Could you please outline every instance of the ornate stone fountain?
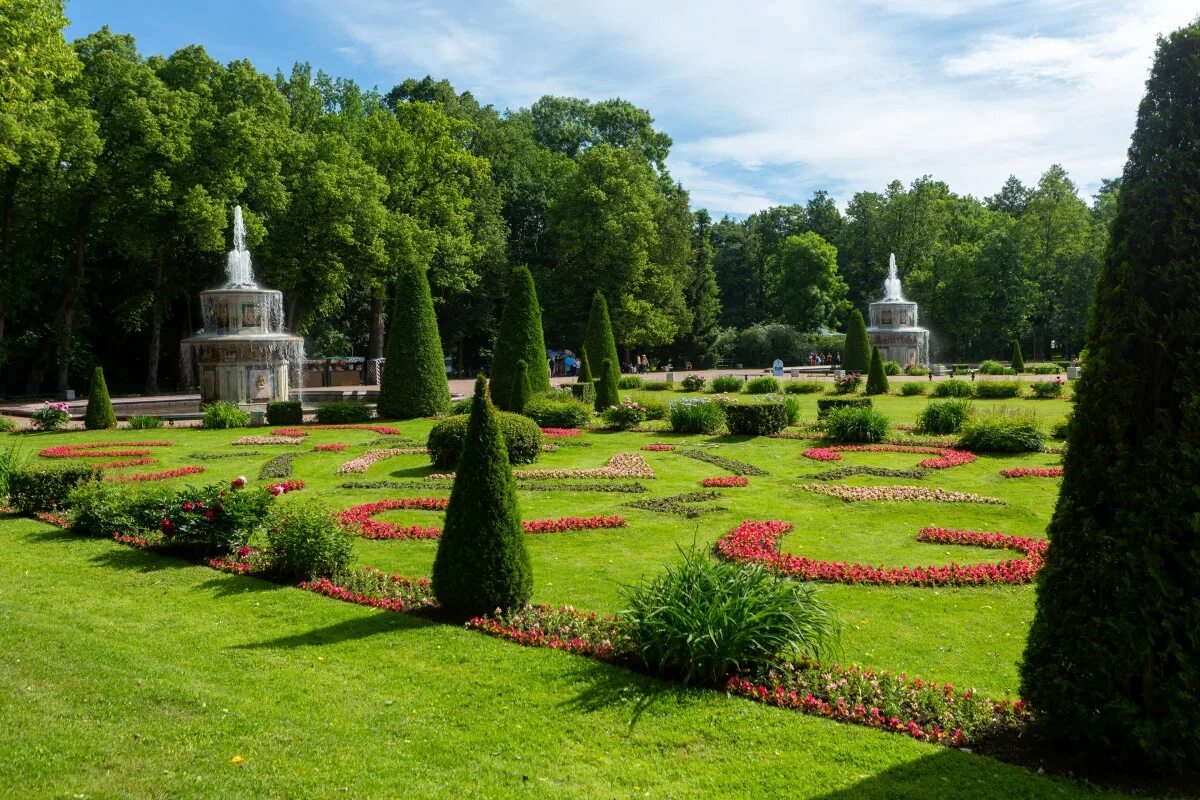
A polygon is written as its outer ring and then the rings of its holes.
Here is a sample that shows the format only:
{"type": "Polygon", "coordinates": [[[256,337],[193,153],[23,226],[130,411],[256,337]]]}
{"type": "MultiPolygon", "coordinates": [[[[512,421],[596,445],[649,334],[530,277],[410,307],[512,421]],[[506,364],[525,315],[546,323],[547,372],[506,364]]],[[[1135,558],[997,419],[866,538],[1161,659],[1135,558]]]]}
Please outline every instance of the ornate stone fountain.
{"type": "Polygon", "coordinates": [[[929,330],[918,326],[918,314],[917,303],[904,299],[894,254],[889,255],[889,271],[885,282],[883,299],[869,304],[869,324],[867,331],[871,344],[878,347],[883,360],[898,362],[903,368],[913,363],[929,367],[929,330]]]}
{"type": "Polygon", "coordinates": [[[254,279],[250,255],[246,247],[242,213],[240,206],[234,208],[233,250],[227,254],[226,283],[223,287],[201,292],[200,297],[204,328],[201,332],[180,342],[183,381],[190,387],[199,386],[202,404],[219,400],[251,405],[289,399],[291,387],[302,387],[301,371],[304,363],[303,339],[285,332],[281,291],[259,288],[254,279]]]}

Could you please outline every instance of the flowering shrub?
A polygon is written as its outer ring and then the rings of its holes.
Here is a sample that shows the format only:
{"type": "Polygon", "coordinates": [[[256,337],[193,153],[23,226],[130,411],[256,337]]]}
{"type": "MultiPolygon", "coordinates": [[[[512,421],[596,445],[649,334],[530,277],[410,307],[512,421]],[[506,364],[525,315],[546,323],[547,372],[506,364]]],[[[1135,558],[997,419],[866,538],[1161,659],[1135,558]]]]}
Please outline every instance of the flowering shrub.
{"type": "Polygon", "coordinates": [[[660,443],[653,443],[646,445],[642,445],[639,449],[643,451],[660,452],[674,451],[677,447],[675,445],[660,443]]]}
{"type": "Polygon", "coordinates": [[[759,476],[770,475],[767,471],[750,464],[696,449],[680,450],[679,455],[709,463],[731,472],[736,475],[759,476]]]}
{"type": "Polygon", "coordinates": [[[381,425],[322,424],[312,424],[301,427],[284,427],[272,431],[270,435],[288,438],[304,438],[313,430],[337,430],[360,431],[370,431],[382,436],[403,436],[403,432],[391,426],[381,425]]]}
{"type": "Polygon", "coordinates": [[[583,431],[577,428],[568,428],[542,427],[541,430],[543,437],[548,439],[576,437],[581,435],[583,431]]]}
{"type": "Polygon", "coordinates": [[[112,475],[106,476],[105,480],[116,482],[141,482],[166,480],[204,472],[206,468],[202,466],[185,466],[177,468],[158,472],[124,474],[126,475],[112,475]]]}
{"type": "Polygon", "coordinates": [[[235,446],[266,445],[297,445],[303,443],[303,437],[291,437],[271,435],[247,435],[240,438],[231,443],[235,446]]]}
{"type": "Polygon", "coordinates": [[[1049,399],[1061,397],[1064,389],[1064,384],[1062,376],[1056,376],[1053,381],[1043,381],[1033,382],[1030,387],[1032,397],[1039,399],[1049,399]]]}
{"type": "Polygon", "coordinates": [[[276,496],[304,489],[306,484],[300,480],[287,480],[265,486],[265,490],[276,496]]]}
{"type": "Polygon", "coordinates": [[[1007,478],[1030,477],[1045,477],[1058,478],[1063,476],[1063,467],[1049,467],[1047,468],[1011,468],[1002,470],[1001,475],[1007,478]]]}
{"type": "Polygon", "coordinates": [[[701,485],[705,487],[744,487],[748,485],[748,478],[741,476],[721,476],[719,477],[709,477],[701,479],[701,485]]]}
{"type": "Polygon", "coordinates": [[[336,473],[340,475],[349,474],[355,474],[364,472],[371,466],[378,462],[402,455],[416,455],[429,453],[428,448],[389,448],[391,449],[371,450],[339,466],[336,473]]]}
{"type": "Polygon", "coordinates": [[[313,449],[314,452],[339,452],[347,450],[349,445],[341,443],[332,443],[330,444],[323,444],[315,445],[313,449]]]}
{"type": "Polygon", "coordinates": [[[44,407],[34,412],[31,416],[33,427],[40,431],[51,432],[65,429],[70,420],[68,403],[62,402],[51,403],[47,402],[44,407]]]}
{"type": "Polygon", "coordinates": [[[874,487],[832,486],[821,484],[797,484],[796,488],[827,495],[848,502],[871,501],[926,501],[944,503],[970,503],[1004,505],[1005,501],[995,498],[969,493],[950,491],[944,489],[902,485],[874,487]]]}
{"type": "Polygon", "coordinates": [[[412,611],[437,605],[428,578],[408,578],[395,574],[389,575],[375,568],[367,567],[361,570],[346,571],[329,578],[300,582],[299,588],[339,600],[394,612],[412,611]]]}
{"type": "Polygon", "coordinates": [[[161,520],[160,527],[164,542],[211,556],[218,556],[232,553],[247,543],[250,538],[264,523],[275,497],[270,492],[260,489],[242,490],[246,482],[245,477],[239,477],[227,488],[220,483],[198,488],[189,487],[175,494],[174,501],[161,520]]]}
{"type": "Polygon", "coordinates": [[[694,504],[720,499],[722,495],[715,491],[697,491],[660,498],[654,498],[630,502],[625,504],[630,507],[661,513],[669,513],[688,518],[696,518],[706,513],[727,510],[719,506],[698,506],[694,504]]]}
{"type": "Polygon", "coordinates": [[[1044,563],[1044,555],[1048,544],[1045,540],[991,533],[930,527],[922,528],[917,537],[917,541],[1016,550],[1024,557],[1002,561],[963,565],[908,567],[880,567],[856,563],[825,561],[782,552],[778,541],[793,528],[789,522],[749,520],[743,523],[718,540],[713,548],[718,556],[731,561],[760,563],[778,572],[801,580],[857,584],[903,586],[934,586],[1013,585],[1031,583],[1044,563]]]}
{"type": "Polygon", "coordinates": [[[890,452],[928,454],[938,457],[922,460],[918,466],[928,469],[945,469],[970,463],[976,460],[976,456],[971,452],[946,448],[935,448],[905,445],[878,444],[874,445],[836,445],[824,447],[811,448],[804,451],[803,456],[818,461],[840,461],[842,452],[890,452]]]}
{"type": "Polygon", "coordinates": [[[696,374],[691,374],[683,378],[681,385],[684,392],[702,392],[708,380],[704,376],[696,374]]]}
{"type": "Polygon", "coordinates": [[[839,394],[848,394],[856,392],[863,382],[863,377],[859,372],[848,373],[839,378],[835,378],[833,383],[835,392],[839,394]]]}
{"type": "Polygon", "coordinates": [[[647,409],[643,406],[630,398],[624,398],[620,404],[611,406],[603,412],[603,417],[609,425],[623,430],[631,428],[643,422],[647,417],[647,409]]]}

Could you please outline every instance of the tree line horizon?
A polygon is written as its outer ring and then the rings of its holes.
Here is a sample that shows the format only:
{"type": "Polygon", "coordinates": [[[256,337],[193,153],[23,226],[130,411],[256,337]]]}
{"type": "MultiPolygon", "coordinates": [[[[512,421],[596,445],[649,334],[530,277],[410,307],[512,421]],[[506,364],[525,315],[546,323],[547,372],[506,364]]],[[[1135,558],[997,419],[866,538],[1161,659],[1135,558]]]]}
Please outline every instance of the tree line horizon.
{"type": "Polygon", "coordinates": [[[157,391],[178,385],[178,342],[199,328],[198,291],[220,284],[234,205],[242,205],[258,282],[284,292],[287,323],[317,354],[381,357],[397,272],[412,263],[427,271],[444,349],[460,369],[488,368],[511,268],[528,265],[541,298],[547,346],[579,350],[591,297],[599,290],[608,301],[622,359],[647,351],[656,361],[709,367],[730,350],[740,333],[782,325],[800,335],[843,330],[849,313],[880,297],[889,252],[896,252],[907,297],[917,302],[942,361],[1004,357],[1018,340],[1030,358],[1074,355],[1084,342],[1088,311],[1120,183],[1106,180],[1089,206],[1061,166],[1052,164],[1033,187],[1013,177],[981,201],[929,176],[855,193],[843,209],[822,189],[805,203],[774,206],[739,219],[693,208],[688,191],[666,168],[672,141],[647,111],[619,98],[596,101],[547,95],[526,108],[500,111],[443,80],[408,78],[384,93],[297,63],[289,73],[263,74],[246,59],[220,64],[196,44],[159,57],[140,54],[133,37],[102,29],[68,44],[61,0],[17,0],[0,44],[24,57],[0,69],[0,394],[39,395],[81,384],[102,363],[115,391],[157,391]]]}

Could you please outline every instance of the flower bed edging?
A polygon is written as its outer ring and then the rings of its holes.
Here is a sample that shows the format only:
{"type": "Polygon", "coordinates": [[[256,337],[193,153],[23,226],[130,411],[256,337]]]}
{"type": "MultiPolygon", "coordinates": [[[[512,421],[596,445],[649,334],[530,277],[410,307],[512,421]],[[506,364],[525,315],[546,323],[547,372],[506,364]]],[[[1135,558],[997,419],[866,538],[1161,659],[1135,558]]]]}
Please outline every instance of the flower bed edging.
{"type": "Polygon", "coordinates": [[[944,503],[971,503],[997,505],[1006,505],[1004,500],[975,494],[942,489],[903,485],[875,486],[869,487],[817,484],[796,484],[796,488],[837,498],[846,502],[875,501],[924,501],[944,503]]]}
{"type": "Polygon", "coordinates": [[[919,462],[920,467],[930,469],[945,469],[974,462],[977,458],[973,452],[948,448],[885,444],[878,445],[832,445],[806,449],[803,454],[807,458],[824,462],[840,460],[842,452],[891,452],[924,454],[937,456],[919,462]]]}
{"type": "Polygon", "coordinates": [[[104,480],[115,482],[145,482],[165,480],[204,472],[206,468],[202,466],[186,466],[160,472],[146,473],[136,473],[124,475],[114,475],[106,476],[104,480]]]}
{"type": "Polygon", "coordinates": [[[706,488],[717,487],[743,487],[748,486],[748,478],[744,476],[719,476],[715,477],[706,477],[701,480],[701,485],[706,488]]]}
{"type": "Polygon", "coordinates": [[[1001,475],[1006,478],[1035,477],[1060,478],[1063,476],[1063,467],[1049,467],[1047,468],[1012,468],[1001,470],[1001,475]]]}

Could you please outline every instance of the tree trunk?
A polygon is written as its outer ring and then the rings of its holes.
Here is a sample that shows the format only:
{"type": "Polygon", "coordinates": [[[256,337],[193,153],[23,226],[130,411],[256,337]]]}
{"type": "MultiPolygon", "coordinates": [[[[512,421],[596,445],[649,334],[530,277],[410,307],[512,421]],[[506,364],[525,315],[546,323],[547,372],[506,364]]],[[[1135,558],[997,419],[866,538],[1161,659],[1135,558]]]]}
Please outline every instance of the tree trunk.
{"type": "Polygon", "coordinates": [[[371,305],[370,328],[367,355],[367,359],[375,359],[383,357],[385,336],[383,309],[386,290],[381,290],[372,298],[371,305]]]}
{"type": "Polygon", "coordinates": [[[59,340],[57,357],[58,367],[56,391],[63,398],[69,387],[69,375],[73,326],[78,301],[85,280],[86,266],[86,235],[92,204],[92,199],[85,199],[80,206],[75,233],[74,274],[65,294],[60,312],[59,340]]]}
{"type": "Polygon", "coordinates": [[[148,352],[147,374],[144,391],[148,394],[153,394],[159,392],[158,378],[161,343],[161,334],[163,318],[159,296],[163,285],[165,253],[164,247],[160,244],[156,257],[151,319],[150,342],[148,352]]]}
{"type": "MultiPolygon", "coordinates": [[[[12,277],[10,257],[12,242],[12,234],[17,174],[15,170],[11,170],[5,181],[0,219],[0,372],[4,364],[4,333],[7,309],[7,291],[12,277]]],[[[2,394],[2,381],[0,381],[0,394],[2,394]]]]}

